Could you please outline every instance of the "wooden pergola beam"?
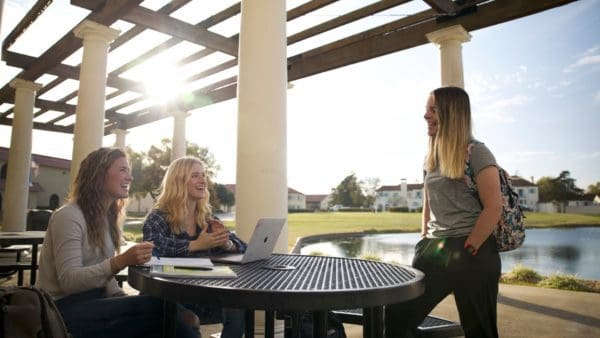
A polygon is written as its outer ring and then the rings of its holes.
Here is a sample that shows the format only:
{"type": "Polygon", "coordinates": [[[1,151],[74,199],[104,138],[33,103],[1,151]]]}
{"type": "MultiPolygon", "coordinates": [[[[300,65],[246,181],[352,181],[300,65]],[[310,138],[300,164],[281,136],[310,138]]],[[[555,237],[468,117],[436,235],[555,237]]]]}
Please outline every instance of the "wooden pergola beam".
{"type": "Polygon", "coordinates": [[[161,14],[142,7],[135,7],[122,17],[123,20],[170,35],[177,38],[191,42],[237,57],[237,53],[238,47],[237,40],[231,40],[210,31],[171,17],[167,15],[161,14]]]}
{"type": "Polygon", "coordinates": [[[433,10],[425,11],[370,30],[291,57],[288,68],[288,79],[291,81],[395,52],[415,47],[428,43],[425,34],[447,27],[455,25],[461,25],[468,31],[472,31],[501,23],[559,6],[567,4],[576,0],[548,0],[528,1],[496,0],[495,1],[482,3],[478,5],[475,13],[445,18],[445,20],[435,20],[435,14],[433,10]]]}

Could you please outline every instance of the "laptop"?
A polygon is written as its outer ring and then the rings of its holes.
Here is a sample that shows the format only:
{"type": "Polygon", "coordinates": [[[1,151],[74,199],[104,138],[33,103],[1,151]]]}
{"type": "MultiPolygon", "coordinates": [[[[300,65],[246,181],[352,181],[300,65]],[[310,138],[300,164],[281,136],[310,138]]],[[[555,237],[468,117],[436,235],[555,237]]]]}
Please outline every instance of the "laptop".
{"type": "Polygon", "coordinates": [[[283,227],[286,222],[286,218],[262,218],[259,219],[248,244],[245,253],[227,254],[222,254],[210,256],[208,257],[214,262],[232,264],[242,264],[264,259],[268,258],[272,253],[278,238],[283,227]]]}

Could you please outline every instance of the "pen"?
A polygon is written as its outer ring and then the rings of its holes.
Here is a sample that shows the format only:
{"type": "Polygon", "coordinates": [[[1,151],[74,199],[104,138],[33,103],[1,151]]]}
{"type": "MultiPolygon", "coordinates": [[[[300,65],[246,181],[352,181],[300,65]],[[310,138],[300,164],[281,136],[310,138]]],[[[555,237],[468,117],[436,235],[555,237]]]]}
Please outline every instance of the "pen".
{"type": "Polygon", "coordinates": [[[155,247],[153,247],[152,251],[152,255],[155,256],[157,260],[160,260],[158,249],[155,247]]]}

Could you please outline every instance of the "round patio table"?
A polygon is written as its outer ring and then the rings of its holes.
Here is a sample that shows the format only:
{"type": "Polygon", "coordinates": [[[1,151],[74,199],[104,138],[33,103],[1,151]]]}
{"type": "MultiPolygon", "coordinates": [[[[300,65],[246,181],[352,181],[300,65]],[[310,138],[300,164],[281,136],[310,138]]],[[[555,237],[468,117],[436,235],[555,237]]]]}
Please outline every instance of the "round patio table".
{"type": "MultiPolygon", "coordinates": [[[[175,302],[209,304],[213,304],[228,308],[241,308],[251,310],[265,310],[265,337],[272,337],[274,330],[274,311],[298,312],[307,310],[314,311],[314,337],[326,337],[327,310],[363,308],[364,318],[363,337],[381,337],[383,330],[383,305],[411,300],[424,292],[423,273],[411,267],[358,259],[320,256],[276,254],[267,259],[241,265],[230,265],[238,277],[231,279],[181,278],[169,278],[153,276],[144,267],[130,267],[128,277],[128,283],[143,293],[165,299],[167,306],[165,328],[165,336],[174,338],[175,326],[175,302]]],[[[246,336],[254,337],[253,311],[247,311],[246,336]]]]}

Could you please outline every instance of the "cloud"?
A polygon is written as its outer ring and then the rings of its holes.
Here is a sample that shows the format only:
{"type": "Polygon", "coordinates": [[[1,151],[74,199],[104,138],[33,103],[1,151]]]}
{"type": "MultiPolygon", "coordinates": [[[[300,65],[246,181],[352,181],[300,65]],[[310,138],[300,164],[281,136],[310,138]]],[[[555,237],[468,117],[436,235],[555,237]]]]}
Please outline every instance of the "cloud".
{"type": "Polygon", "coordinates": [[[520,152],[516,152],[504,153],[505,156],[509,156],[509,157],[522,160],[523,159],[543,159],[558,158],[558,155],[556,153],[549,151],[522,151],[520,152]]]}
{"type": "Polygon", "coordinates": [[[534,98],[524,95],[522,95],[518,94],[511,97],[503,99],[497,100],[490,105],[491,110],[492,109],[505,109],[513,106],[517,106],[522,105],[532,100],[534,98]]]}
{"type": "Polygon", "coordinates": [[[575,62],[567,66],[563,71],[565,73],[569,73],[574,71],[575,69],[586,66],[600,64],[600,46],[595,46],[590,48],[583,53],[575,62]]]}
{"type": "Polygon", "coordinates": [[[548,92],[553,92],[569,86],[572,84],[572,81],[568,80],[562,80],[557,84],[546,87],[548,92]]]}
{"type": "Polygon", "coordinates": [[[591,159],[600,158],[600,152],[593,152],[589,153],[580,153],[575,155],[576,158],[579,159],[591,159]]]}

